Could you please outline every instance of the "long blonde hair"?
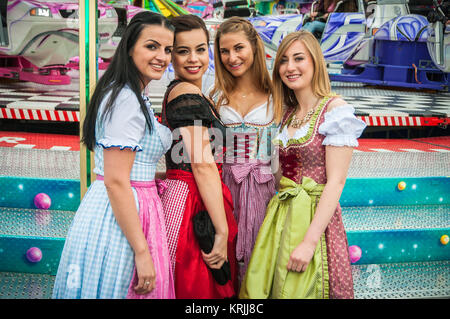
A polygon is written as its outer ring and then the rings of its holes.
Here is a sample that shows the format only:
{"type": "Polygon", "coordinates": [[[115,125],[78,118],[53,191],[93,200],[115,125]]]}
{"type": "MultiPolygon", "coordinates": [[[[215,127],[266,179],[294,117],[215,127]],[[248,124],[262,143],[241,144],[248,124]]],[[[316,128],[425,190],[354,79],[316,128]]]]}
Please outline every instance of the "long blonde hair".
{"type": "Polygon", "coordinates": [[[229,33],[235,33],[241,31],[243,31],[252,46],[254,56],[254,60],[250,71],[255,80],[254,82],[259,90],[268,93],[269,97],[272,95],[273,89],[271,78],[266,66],[265,57],[265,51],[263,42],[253,25],[246,19],[239,17],[231,17],[220,25],[216,32],[214,44],[215,85],[210,93],[210,97],[213,99],[216,93],[220,92],[216,104],[217,109],[224,104],[229,103],[229,95],[236,87],[236,81],[230,72],[226,69],[221,60],[220,55],[220,39],[222,35],[229,33]]]}
{"type": "Polygon", "coordinates": [[[314,70],[312,81],[312,89],[314,94],[319,97],[332,96],[330,80],[328,75],[324,57],[318,41],[309,31],[302,30],[288,34],[284,39],[283,39],[278,49],[275,60],[272,77],[273,85],[274,120],[279,124],[282,119],[284,106],[291,107],[296,107],[299,103],[297,100],[293,90],[288,88],[281,79],[279,72],[281,61],[287,50],[294,41],[301,41],[308,50],[313,60],[314,70]]]}

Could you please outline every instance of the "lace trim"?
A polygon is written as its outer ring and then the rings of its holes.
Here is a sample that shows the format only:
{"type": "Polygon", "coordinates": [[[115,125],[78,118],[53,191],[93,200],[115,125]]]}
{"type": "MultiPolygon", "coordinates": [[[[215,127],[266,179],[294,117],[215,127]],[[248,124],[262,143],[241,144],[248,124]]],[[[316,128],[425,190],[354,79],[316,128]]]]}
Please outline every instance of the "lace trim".
{"type": "Polygon", "coordinates": [[[107,144],[106,146],[103,142],[97,142],[96,144],[103,147],[105,149],[107,149],[115,147],[119,147],[121,151],[122,150],[125,150],[123,149],[130,148],[133,152],[135,151],[139,152],[142,151],[142,147],[140,145],[130,146],[118,145],[110,144],[112,145],[107,144]]]}
{"type": "Polygon", "coordinates": [[[226,127],[231,127],[233,128],[243,126],[241,127],[246,126],[254,128],[263,128],[268,127],[275,122],[273,118],[271,121],[265,124],[257,124],[249,122],[240,122],[225,124],[226,127]]]}
{"type": "Polygon", "coordinates": [[[183,100],[183,98],[192,98],[199,99],[199,103],[200,103],[205,106],[210,110],[211,120],[216,120],[221,124],[225,127],[225,125],[221,120],[214,107],[209,100],[203,94],[197,93],[185,93],[180,95],[179,95],[173,99],[169,102],[166,103],[166,107],[171,104],[174,103],[179,100],[183,100]]]}

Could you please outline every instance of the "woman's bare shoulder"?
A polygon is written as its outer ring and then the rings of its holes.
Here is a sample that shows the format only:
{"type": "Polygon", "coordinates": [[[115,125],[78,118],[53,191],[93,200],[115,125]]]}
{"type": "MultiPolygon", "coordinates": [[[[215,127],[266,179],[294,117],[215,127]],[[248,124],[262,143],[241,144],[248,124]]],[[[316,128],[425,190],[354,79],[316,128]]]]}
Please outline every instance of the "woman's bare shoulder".
{"type": "Polygon", "coordinates": [[[188,82],[181,82],[174,87],[169,94],[167,102],[168,101],[169,102],[179,96],[185,94],[202,94],[201,90],[196,86],[195,85],[188,82]]]}
{"type": "Polygon", "coordinates": [[[335,108],[341,106],[349,104],[343,99],[339,97],[335,98],[328,104],[327,110],[328,112],[335,108]]]}

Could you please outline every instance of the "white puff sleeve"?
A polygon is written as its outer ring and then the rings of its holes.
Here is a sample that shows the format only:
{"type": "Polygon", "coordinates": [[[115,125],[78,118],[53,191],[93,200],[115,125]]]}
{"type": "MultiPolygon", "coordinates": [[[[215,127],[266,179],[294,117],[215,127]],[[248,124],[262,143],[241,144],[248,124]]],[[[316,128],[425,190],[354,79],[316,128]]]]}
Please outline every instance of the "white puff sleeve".
{"type": "MultiPolygon", "coordinates": [[[[102,124],[103,128],[103,134],[100,134],[97,144],[105,148],[118,147],[122,150],[126,148],[130,148],[134,151],[142,151],[142,145],[139,143],[143,137],[145,132],[146,121],[137,98],[133,91],[125,87],[118,95],[111,114],[106,115],[102,124]]],[[[98,112],[102,112],[104,104],[110,96],[106,95],[98,112]]]]}
{"type": "Polygon", "coordinates": [[[324,115],[324,121],[319,128],[319,133],[326,136],[321,145],[342,146],[347,146],[356,147],[359,145],[357,139],[362,133],[366,126],[365,123],[354,115],[355,109],[349,104],[336,107],[324,115]]]}

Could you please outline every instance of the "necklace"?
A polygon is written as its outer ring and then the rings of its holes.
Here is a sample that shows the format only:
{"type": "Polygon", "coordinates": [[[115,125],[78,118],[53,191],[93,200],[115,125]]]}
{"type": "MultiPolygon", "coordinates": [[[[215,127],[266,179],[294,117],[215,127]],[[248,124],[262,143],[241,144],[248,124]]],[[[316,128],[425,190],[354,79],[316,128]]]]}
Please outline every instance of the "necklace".
{"type": "Polygon", "coordinates": [[[235,94],[241,98],[245,98],[251,94],[251,92],[248,92],[248,91],[244,93],[240,92],[236,92],[235,94]]]}
{"type": "Polygon", "coordinates": [[[307,114],[301,119],[297,118],[296,114],[294,113],[293,117],[289,125],[296,129],[301,127],[309,121],[314,113],[320,101],[320,98],[319,101],[309,112],[308,110],[307,114]]]}

